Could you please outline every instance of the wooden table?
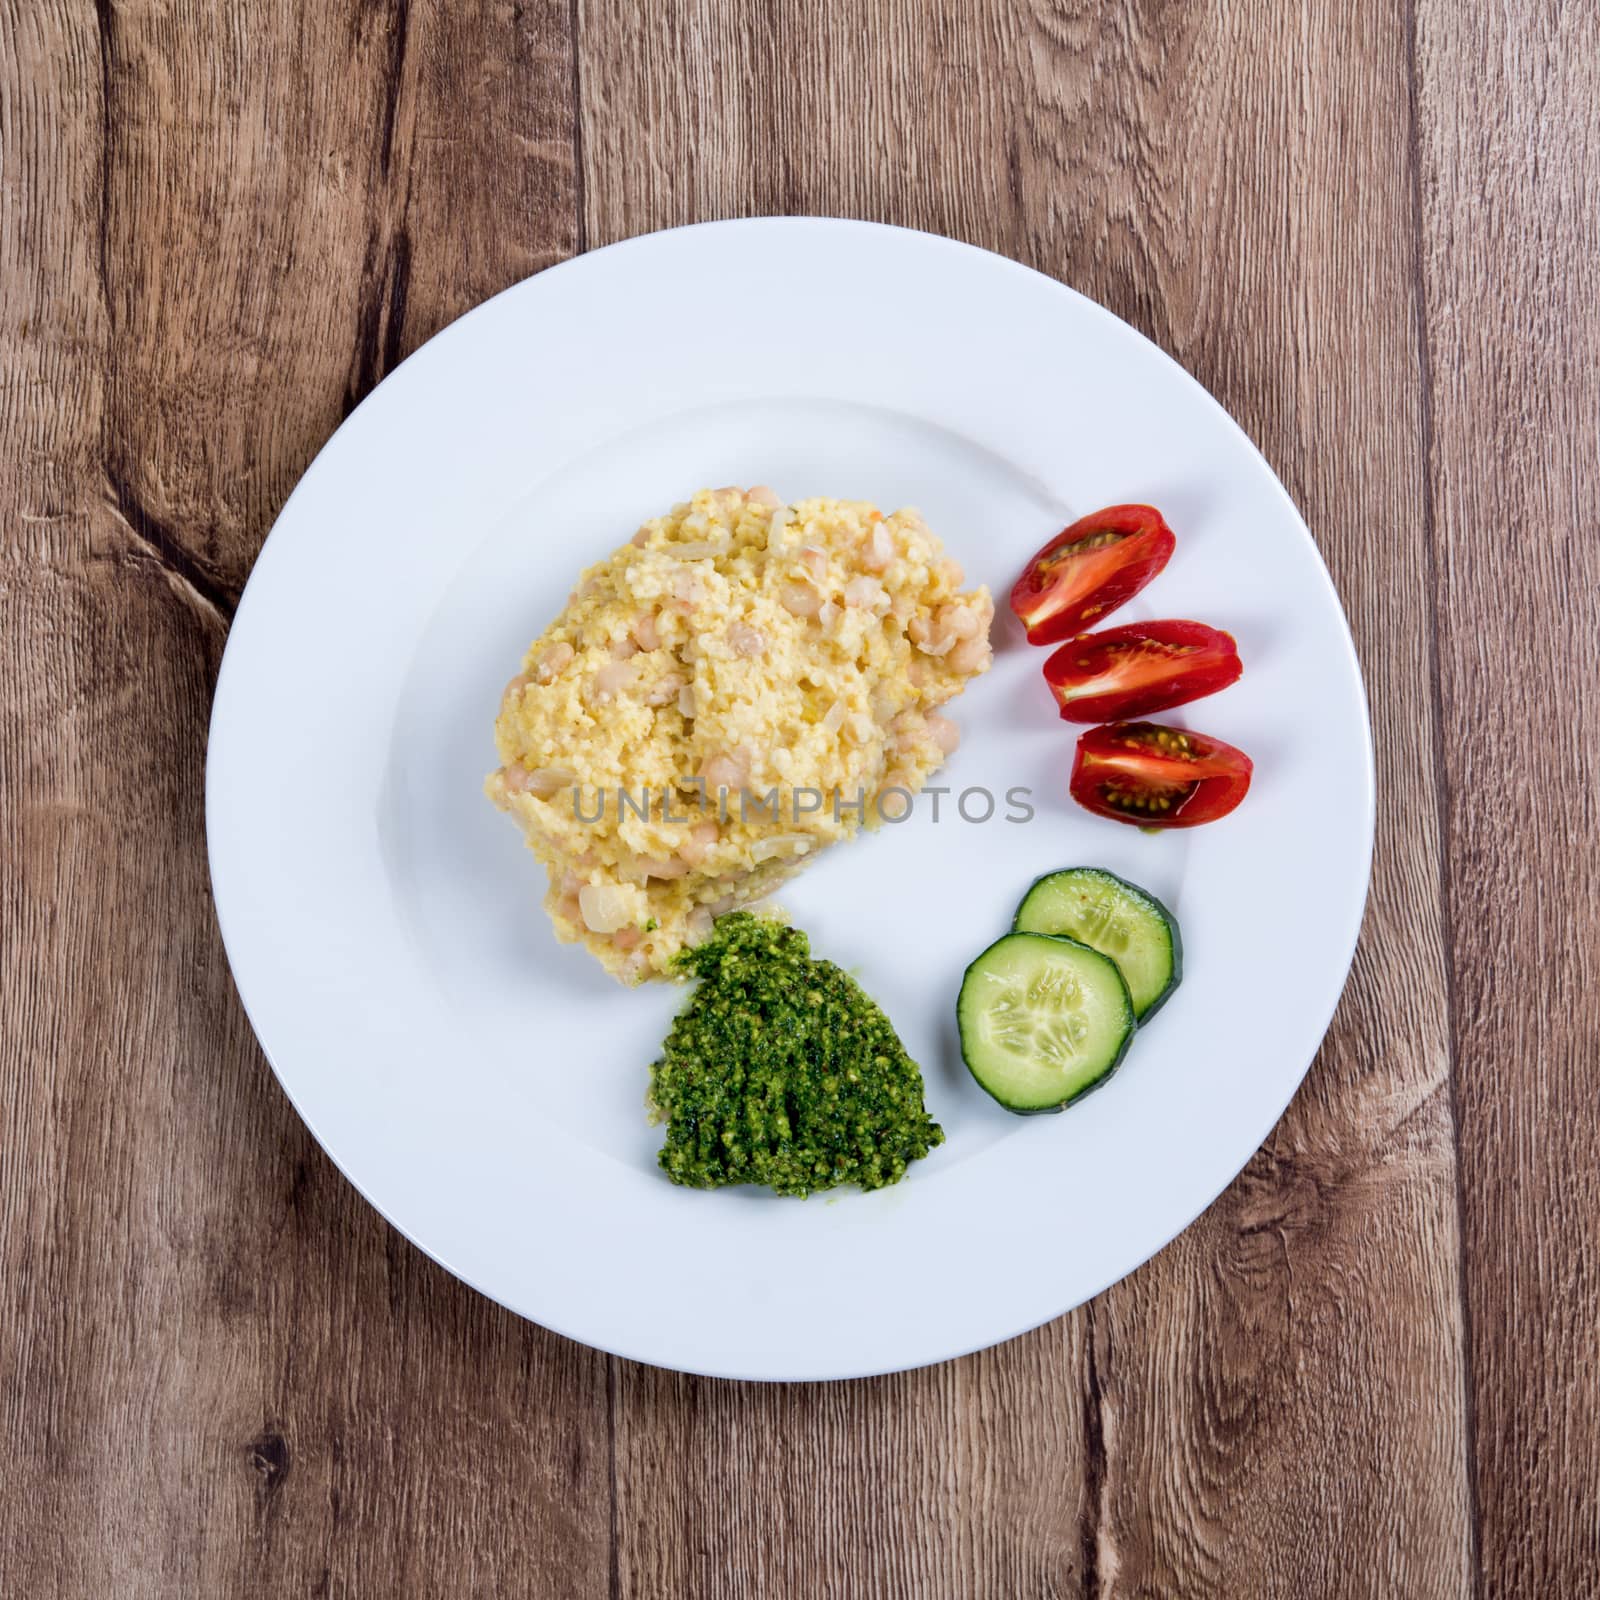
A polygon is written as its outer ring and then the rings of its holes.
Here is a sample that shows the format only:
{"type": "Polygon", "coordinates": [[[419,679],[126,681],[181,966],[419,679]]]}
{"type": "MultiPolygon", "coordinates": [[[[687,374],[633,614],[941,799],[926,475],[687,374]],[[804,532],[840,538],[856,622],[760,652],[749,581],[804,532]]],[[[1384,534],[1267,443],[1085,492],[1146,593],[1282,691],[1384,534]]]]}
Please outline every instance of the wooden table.
{"type": "Polygon", "coordinates": [[[5,844],[0,1132],[0,1593],[6,1596],[495,1595],[526,1596],[1576,1596],[1600,1593],[1600,1065],[1597,829],[1600,327],[1600,29],[1592,4],[1429,0],[1320,5],[734,0],[609,5],[583,0],[0,0],[0,813],[5,844]],[[235,602],[277,508],[339,419],[407,352],[487,295],[578,250],[692,219],[777,211],[874,217],[967,238],[1061,277],[1141,328],[1210,387],[1260,444],[1307,515],[1350,611],[1371,694],[1381,788],[1372,906],[1343,1007],[1303,1090],[1245,1174],[1181,1240],[1090,1306],[1003,1347],[931,1370],[849,1385],[764,1387],[687,1379],[604,1357],[516,1319],[463,1288],[392,1232],[335,1173],[276,1088],[232,991],[209,900],[200,802],[209,697],[235,602]]]}

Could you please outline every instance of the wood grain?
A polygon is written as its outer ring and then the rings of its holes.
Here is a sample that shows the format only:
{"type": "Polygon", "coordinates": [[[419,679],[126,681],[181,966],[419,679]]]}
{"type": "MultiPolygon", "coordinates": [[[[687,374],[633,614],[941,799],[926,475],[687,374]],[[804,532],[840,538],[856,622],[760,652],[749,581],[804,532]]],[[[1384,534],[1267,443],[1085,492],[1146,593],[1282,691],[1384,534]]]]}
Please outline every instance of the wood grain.
{"type": "Polygon", "coordinates": [[[231,989],[208,898],[200,788],[209,697],[233,600],[279,502],[342,415],[410,346],[471,303],[575,245],[571,55],[566,6],[269,6],[28,4],[0,8],[0,296],[0,651],[0,824],[9,843],[0,960],[0,1428],[8,1469],[0,1497],[0,1595],[605,1594],[610,1523],[605,1360],[495,1309],[414,1253],[333,1172],[274,1086],[231,989]]]}
{"type": "Polygon", "coordinates": [[[1143,329],[1205,381],[1263,445],[1306,512],[1339,581],[1369,666],[1384,798],[1368,941],[1329,1043],[1291,1112],[1245,1175],[1180,1243],[1080,1314],[980,1358],[867,1386],[850,1406],[803,1389],[740,1389],[625,1369],[619,1386],[617,1491],[623,1593],[739,1593],[740,1574],[762,1569],[772,1531],[749,1507],[783,1504],[782,1548],[819,1593],[847,1595],[865,1571],[905,1593],[1459,1595],[1470,1589],[1470,1516],[1437,827],[1407,796],[1432,781],[1430,571],[1424,512],[1407,35],[1401,10],[1286,15],[1280,7],[977,6],[955,16],[909,4],[769,7],[708,0],[633,17],[586,9],[581,37],[586,235],[594,243],[699,217],[785,210],[860,215],[943,231],[1011,254],[1086,290],[1143,329]],[[852,45],[869,35],[894,42],[886,55],[852,45]],[[685,1495],[679,1460],[705,1488],[685,1495]],[[796,1500],[793,1482],[829,1486],[796,1500]]]}
{"type": "Polygon", "coordinates": [[[1427,311],[1435,602],[1441,622],[1442,749],[1448,753],[1449,878],[1481,1549],[1484,1595],[1600,1594],[1600,1262],[1600,1121],[1594,1113],[1600,1033],[1592,998],[1600,972],[1600,858],[1597,854],[1600,634],[1600,318],[1600,17],[1593,7],[1455,6],[1426,0],[1417,8],[1423,263],[1427,311]]]}
{"type": "Polygon", "coordinates": [[[1327,5],[776,0],[328,0],[0,0],[0,830],[0,1333],[0,1595],[1123,1596],[1575,1596],[1600,1591],[1600,1337],[1595,1266],[1600,1130],[1588,1089],[1597,1053],[1596,700],[1600,375],[1600,28],[1592,7],[1339,0],[1327,5]],[[1241,418],[1304,509],[1349,609],[1371,696],[1381,796],[1373,898],[1349,990],[1309,1080],[1250,1168],[1180,1241],[1086,1309],[1002,1347],[940,1368],[850,1385],[756,1387],[682,1378],[595,1355],[496,1310],[416,1254],[342,1182],[277,1092],[231,989],[209,902],[200,807],[206,710],[232,607],[277,507],[336,424],[410,349],[478,300],[576,249],[681,221],[786,210],[862,216],[937,230],[1006,252],[1093,294],[1163,345],[1241,418]]]}

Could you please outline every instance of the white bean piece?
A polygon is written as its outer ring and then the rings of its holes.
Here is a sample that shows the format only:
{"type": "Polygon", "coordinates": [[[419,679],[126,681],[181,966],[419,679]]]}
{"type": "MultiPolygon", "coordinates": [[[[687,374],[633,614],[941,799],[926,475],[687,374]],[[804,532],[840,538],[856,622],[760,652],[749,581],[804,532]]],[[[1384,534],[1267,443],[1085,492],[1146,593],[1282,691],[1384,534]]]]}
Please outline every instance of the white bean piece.
{"type": "Polygon", "coordinates": [[[905,774],[896,770],[887,773],[877,798],[877,806],[883,819],[897,822],[909,813],[912,803],[909,797],[912,786],[905,774]],[[900,792],[890,793],[892,789],[900,792]]]}
{"type": "Polygon", "coordinates": [[[640,857],[636,863],[646,876],[666,881],[674,880],[683,876],[691,869],[689,863],[676,857],[658,858],[640,857]]]}
{"type": "Polygon", "coordinates": [[[534,800],[545,800],[578,782],[578,775],[568,766],[537,766],[531,771],[519,762],[512,762],[501,775],[508,794],[521,795],[533,795],[534,800]]]}
{"type": "Polygon", "coordinates": [[[584,922],[590,931],[603,934],[613,934],[632,920],[635,897],[625,886],[597,885],[584,885],[577,893],[584,922]]]}
{"type": "Polygon", "coordinates": [[[629,659],[607,663],[596,672],[592,685],[593,698],[598,701],[610,700],[632,683],[638,668],[629,659]]]}
{"type": "Polygon", "coordinates": [[[548,799],[577,782],[578,774],[571,769],[558,767],[546,767],[532,770],[526,774],[525,791],[540,799],[548,799]]]}
{"type": "Polygon", "coordinates": [[[926,723],[923,714],[915,709],[908,709],[895,717],[889,726],[892,747],[896,752],[904,753],[915,749],[927,735],[926,723]]]}
{"type": "Polygon", "coordinates": [[[680,674],[669,673],[649,688],[643,698],[646,705],[653,707],[661,707],[675,701],[684,687],[684,681],[680,674]]]}
{"type": "Polygon", "coordinates": [[[894,550],[892,538],[882,523],[876,523],[868,536],[861,554],[861,565],[870,573],[880,573],[886,569],[893,558],[894,550]]]}
{"type": "Polygon", "coordinates": [[[707,821],[694,826],[680,845],[678,853],[690,866],[698,866],[706,857],[719,838],[719,827],[715,821],[707,821]]]}
{"type": "Polygon", "coordinates": [[[976,637],[983,629],[983,621],[974,609],[964,603],[948,602],[939,608],[937,615],[937,626],[942,632],[960,640],[976,637]]]}
{"type": "Polygon", "coordinates": [[[727,631],[727,643],[737,657],[748,658],[764,655],[767,647],[766,635],[759,629],[741,620],[732,624],[727,631]]]}
{"type": "Polygon", "coordinates": [[[769,555],[781,554],[788,543],[788,535],[792,514],[788,507],[780,506],[771,513],[768,522],[766,548],[769,555]]]}
{"type": "Polygon", "coordinates": [[[812,845],[809,835],[794,833],[782,833],[759,838],[752,845],[750,851],[751,859],[758,863],[778,857],[790,857],[807,853],[812,845]]]}
{"type": "Polygon", "coordinates": [[[748,778],[748,762],[731,755],[718,753],[707,761],[702,775],[709,791],[713,793],[722,788],[735,789],[740,788],[748,778]]]}
{"type": "Polygon", "coordinates": [[[547,684],[575,658],[574,646],[564,641],[560,641],[546,647],[541,653],[535,665],[534,674],[539,683],[547,684]]]}
{"type": "Polygon", "coordinates": [[[973,675],[983,670],[989,663],[992,653],[988,640],[980,636],[962,640],[948,653],[947,664],[951,670],[962,675],[973,675]]]}
{"type": "Polygon", "coordinates": [[[781,605],[793,615],[810,618],[818,615],[822,605],[822,597],[808,583],[794,582],[785,585],[779,596],[781,605]]]}
{"type": "Polygon", "coordinates": [[[959,746],[961,738],[961,729],[954,721],[936,713],[929,713],[926,717],[926,729],[936,745],[946,755],[953,754],[959,746]]]}

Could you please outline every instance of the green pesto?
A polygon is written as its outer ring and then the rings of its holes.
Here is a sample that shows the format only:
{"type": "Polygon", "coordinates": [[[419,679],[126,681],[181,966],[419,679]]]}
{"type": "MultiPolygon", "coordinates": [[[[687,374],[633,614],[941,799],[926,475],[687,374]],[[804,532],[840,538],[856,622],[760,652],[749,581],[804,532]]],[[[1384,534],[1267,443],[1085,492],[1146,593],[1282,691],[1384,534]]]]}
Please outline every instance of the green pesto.
{"type": "Polygon", "coordinates": [[[853,1182],[866,1191],[892,1184],[945,1136],[924,1108],[922,1075],[882,1011],[849,975],[830,962],[812,960],[805,933],[741,911],[719,919],[710,939],[677,957],[680,970],[701,980],[667,1036],[662,1057],[651,1068],[651,1101],[668,1126],[659,1164],[676,1184],[707,1188],[750,1182],[793,1197],[853,1182]]]}

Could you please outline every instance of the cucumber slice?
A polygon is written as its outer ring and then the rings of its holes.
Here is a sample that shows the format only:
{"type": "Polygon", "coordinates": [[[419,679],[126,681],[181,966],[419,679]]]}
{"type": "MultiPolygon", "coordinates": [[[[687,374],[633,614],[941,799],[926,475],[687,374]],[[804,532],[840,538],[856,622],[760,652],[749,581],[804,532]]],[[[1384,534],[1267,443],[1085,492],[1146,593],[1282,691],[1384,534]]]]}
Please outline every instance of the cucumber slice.
{"type": "Polygon", "coordinates": [[[1177,921],[1160,901],[1142,889],[1102,869],[1084,867],[1057,871],[1038,879],[1023,898],[1013,923],[1016,931],[1068,936],[1108,956],[1117,964],[1128,987],[1137,1017],[1142,1024],[1169,998],[1182,979],[1182,946],[1177,921]]]}
{"type": "Polygon", "coordinates": [[[1126,985],[1113,960],[1071,939],[1015,931],[1002,937],[976,958],[966,971],[957,1006],[963,1057],[974,1078],[998,1103],[1020,1114],[1059,1111],[1108,1079],[1120,1062],[1135,1032],[1136,1020],[1126,985]]]}

